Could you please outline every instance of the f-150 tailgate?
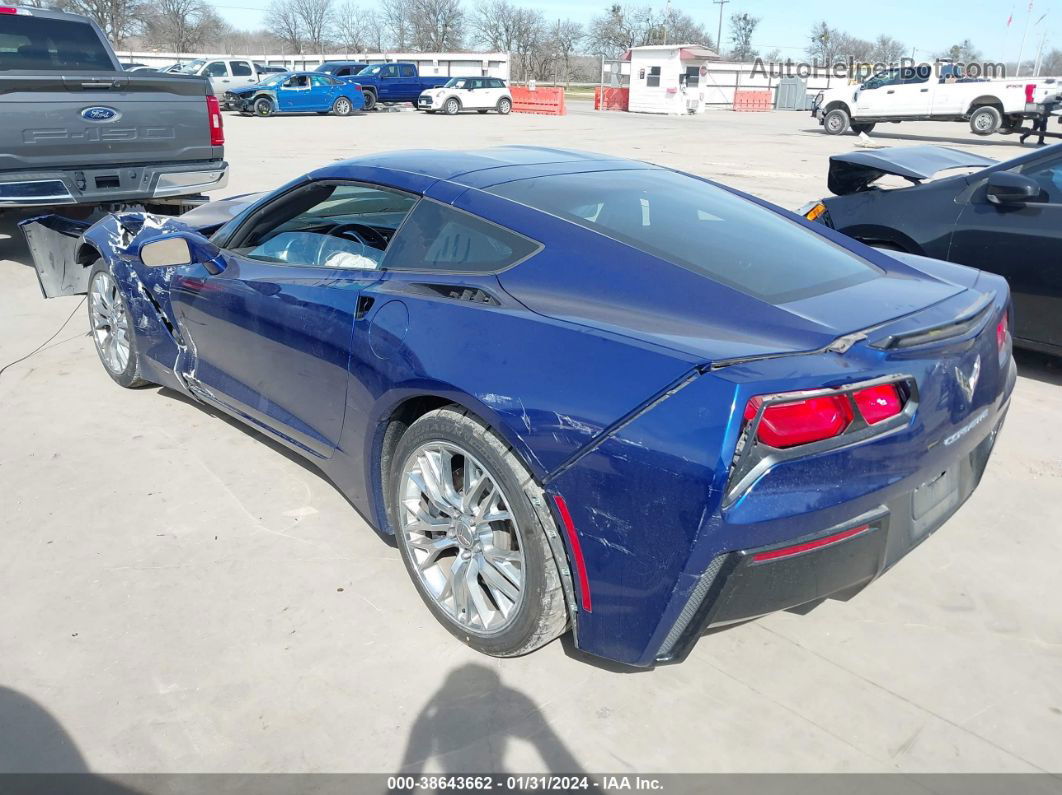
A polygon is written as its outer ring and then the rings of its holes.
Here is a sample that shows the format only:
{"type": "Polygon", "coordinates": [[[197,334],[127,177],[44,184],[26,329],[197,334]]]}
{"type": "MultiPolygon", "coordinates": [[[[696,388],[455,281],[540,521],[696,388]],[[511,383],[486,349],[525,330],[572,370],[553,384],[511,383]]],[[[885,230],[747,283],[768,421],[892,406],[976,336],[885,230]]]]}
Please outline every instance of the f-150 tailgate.
{"type": "Polygon", "coordinates": [[[222,157],[222,147],[212,145],[207,95],[210,86],[200,77],[127,73],[91,73],[80,75],[40,74],[0,74],[0,173],[100,166],[216,161],[222,157]]]}

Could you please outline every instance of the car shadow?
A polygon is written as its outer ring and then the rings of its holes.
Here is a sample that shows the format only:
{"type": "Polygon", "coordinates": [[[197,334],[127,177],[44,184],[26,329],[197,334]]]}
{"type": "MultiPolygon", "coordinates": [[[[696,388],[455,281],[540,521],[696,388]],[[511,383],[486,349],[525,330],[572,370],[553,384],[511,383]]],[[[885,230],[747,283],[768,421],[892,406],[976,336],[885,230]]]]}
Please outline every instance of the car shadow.
{"type": "MultiPolygon", "coordinates": [[[[169,387],[156,387],[157,395],[177,401],[197,409],[210,417],[224,422],[232,428],[252,438],[326,483],[337,492],[370,528],[376,529],[373,521],[361,511],[357,505],[350,500],[344,492],[333,483],[326,473],[312,462],[266,434],[215,408],[169,387]]],[[[397,543],[393,536],[375,533],[386,545],[397,548],[397,543]]]]}
{"type": "Polygon", "coordinates": [[[17,224],[21,221],[37,215],[46,214],[50,210],[44,209],[35,211],[18,209],[0,212],[0,260],[10,260],[19,264],[32,267],[32,259],[24,237],[17,224]]]}
{"type": "Polygon", "coordinates": [[[1033,379],[1055,386],[1062,386],[1062,358],[1039,352],[1020,349],[1015,349],[1014,357],[1018,367],[1018,375],[1033,379]]]}
{"type": "Polygon", "coordinates": [[[514,741],[533,747],[549,772],[557,774],[583,775],[580,763],[546,720],[542,707],[524,693],[503,683],[495,670],[479,663],[467,663],[451,671],[438,689],[423,706],[412,724],[399,770],[402,774],[414,776],[428,769],[445,774],[491,773],[504,776],[506,751],[514,741]]]}

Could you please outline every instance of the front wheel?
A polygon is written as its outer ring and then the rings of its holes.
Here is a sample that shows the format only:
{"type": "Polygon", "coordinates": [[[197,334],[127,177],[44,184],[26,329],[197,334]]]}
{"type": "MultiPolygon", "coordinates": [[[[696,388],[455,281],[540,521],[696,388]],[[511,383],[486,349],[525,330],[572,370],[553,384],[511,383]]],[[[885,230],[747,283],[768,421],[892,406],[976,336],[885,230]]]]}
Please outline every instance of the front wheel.
{"type": "Polygon", "coordinates": [[[987,136],[993,134],[998,131],[1002,123],[1002,115],[996,107],[992,106],[983,106],[976,109],[970,116],[969,122],[971,130],[974,134],[981,136],[987,136]]]}
{"type": "Polygon", "coordinates": [[[509,114],[512,108],[512,101],[508,98],[503,98],[498,101],[497,108],[498,113],[505,115],[509,114]]]}
{"type": "Polygon", "coordinates": [[[419,593],[431,612],[452,634],[476,650],[489,655],[505,657],[528,653],[564,633],[568,618],[561,580],[540,516],[553,521],[532,506],[545,506],[546,497],[514,453],[488,428],[453,405],[430,412],[411,425],[397,444],[389,480],[389,508],[402,559],[419,593]]]}
{"type": "Polygon", "coordinates": [[[140,377],[140,362],[130,316],[120,289],[105,262],[101,258],[91,267],[87,302],[91,335],[101,362],[109,376],[122,387],[135,388],[144,386],[150,383],[140,377]]]}
{"type": "Polygon", "coordinates": [[[461,109],[461,103],[455,98],[449,98],[444,105],[444,112],[448,115],[457,115],[461,109]]]}
{"type": "Polygon", "coordinates": [[[274,111],[274,106],[272,100],[263,97],[256,100],[253,106],[255,115],[261,117],[269,117],[274,111]]]}
{"type": "Polygon", "coordinates": [[[364,111],[372,111],[376,106],[377,102],[377,98],[375,93],[371,91],[363,91],[364,101],[364,111]]]}
{"type": "Polygon", "coordinates": [[[335,115],[343,117],[348,116],[353,112],[353,106],[349,99],[345,97],[338,97],[333,104],[332,111],[335,115]]]}
{"type": "Polygon", "coordinates": [[[823,121],[824,131],[830,135],[838,135],[842,134],[848,129],[850,122],[849,114],[844,110],[840,108],[835,108],[827,113],[823,121]]]}

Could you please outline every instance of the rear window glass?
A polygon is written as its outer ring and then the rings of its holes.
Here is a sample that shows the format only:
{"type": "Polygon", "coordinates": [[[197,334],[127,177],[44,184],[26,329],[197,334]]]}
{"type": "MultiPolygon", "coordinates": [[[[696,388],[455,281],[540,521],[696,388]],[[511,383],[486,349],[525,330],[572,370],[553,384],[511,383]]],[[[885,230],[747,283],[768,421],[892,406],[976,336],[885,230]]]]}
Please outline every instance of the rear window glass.
{"type": "Polygon", "coordinates": [[[386,269],[451,271],[456,272],[491,272],[504,269],[536,252],[540,246],[535,242],[471,215],[430,200],[422,200],[409,216],[388,248],[382,267],[386,269]]]}
{"type": "Polygon", "coordinates": [[[79,22],[13,15],[3,15],[0,27],[0,70],[30,70],[47,72],[80,69],[113,71],[114,67],[107,50],[94,29],[90,25],[79,22]]]}
{"type": "Polygon", "coordinates": [[[875,278],[880,273],[873,265],[777,214],[700,180],[666,170],[637,170],[580,173],[519,180],[492,187],[488,191],[573,222],[766,301],[784,303],[846,287],[875,278]]]}

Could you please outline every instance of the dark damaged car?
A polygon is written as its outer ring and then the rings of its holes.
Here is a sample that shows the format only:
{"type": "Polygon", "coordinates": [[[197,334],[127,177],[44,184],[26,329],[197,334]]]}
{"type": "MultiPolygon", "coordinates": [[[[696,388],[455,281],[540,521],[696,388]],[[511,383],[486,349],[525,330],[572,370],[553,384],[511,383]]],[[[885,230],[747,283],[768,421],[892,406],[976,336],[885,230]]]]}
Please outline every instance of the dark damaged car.
{"type": "Polygon", "coordinates": [[[47,292],[87,291],[90,328],[106,372],[122,387],[164,384],[259,429],[319,466],[381,534],[394,537],[412,581],[432,614],[460,640],[489,655],[527,653],[570,629],[579,649],[638,667],[682,659],[707,628],[855,594],[936,531],[977,487],[1007,411],[1014,382],[1007,285],[1000,276],[942,262],[881,252],[771,205],[694,176],[633,161],[563,150],[510,147],[472,152],[399,151],[328,165],[269,194],[202,208],[177,220],[133,214],[107,217],[86,230],[46,217],[25,225],[47,292]]]}
{"type": "Polygon", "coordinates": [[[960,263],[1005,276],[1012,291],[1015,308],[1014,343],[1019,346],[1062,356],[1062,145],[1054,145],[1003,162],[947,147],[919,146],[858,151],[830,157],[827,188],[836,195],[801,208],[800,214],[872,246],[960,263]],[[879,180],[896,176],[910,183],[907,187],[882,187],[879,180]],[[966,169],[965,173],[948,173],[955,169],[966,169]]]}

